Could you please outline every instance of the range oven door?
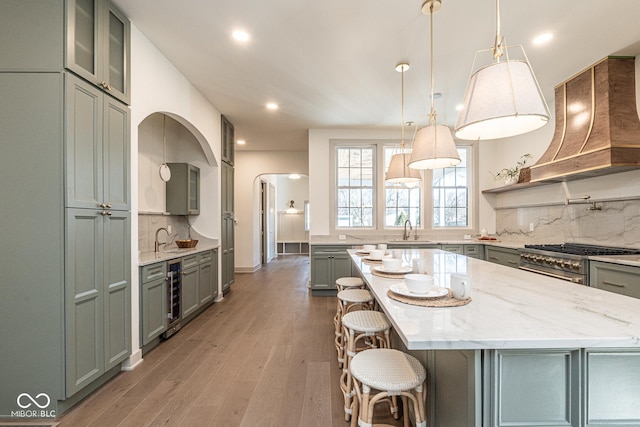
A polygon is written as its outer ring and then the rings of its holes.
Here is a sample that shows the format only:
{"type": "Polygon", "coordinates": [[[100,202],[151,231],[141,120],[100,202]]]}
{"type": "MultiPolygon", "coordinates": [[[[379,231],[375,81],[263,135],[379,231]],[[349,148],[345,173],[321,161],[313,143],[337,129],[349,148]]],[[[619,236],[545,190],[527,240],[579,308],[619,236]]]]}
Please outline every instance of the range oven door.
{"type": "Polygon", "coordinates": [[[519,266],[519,269],[532,272],[578,284],[585,285],[586,283],[584,275],[570,272],[558,269],[548,268],[542,266],[525,264],[521,263],[519,266]]]}

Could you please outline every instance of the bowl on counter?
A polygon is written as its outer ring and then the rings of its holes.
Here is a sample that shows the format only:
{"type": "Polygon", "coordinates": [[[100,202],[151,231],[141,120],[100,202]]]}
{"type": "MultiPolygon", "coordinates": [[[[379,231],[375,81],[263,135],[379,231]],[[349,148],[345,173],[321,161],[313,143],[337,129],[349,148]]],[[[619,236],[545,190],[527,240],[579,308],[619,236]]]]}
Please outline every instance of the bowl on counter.
{"type": "Polygon", "coordinates": [[[176,245],[180,248],[182,249],[187,248],[195,248],[199,240],[195,239],[188,239],[186,240],[175,240],[176,245]]]}
{"type": "Polygon", "coordinates": [[[404,282],[407,288],[411,293],[420,294],[424,294],[430,291],[435,289],[433,276],[424,274],[406,274],[404,277],[404,282]]]}

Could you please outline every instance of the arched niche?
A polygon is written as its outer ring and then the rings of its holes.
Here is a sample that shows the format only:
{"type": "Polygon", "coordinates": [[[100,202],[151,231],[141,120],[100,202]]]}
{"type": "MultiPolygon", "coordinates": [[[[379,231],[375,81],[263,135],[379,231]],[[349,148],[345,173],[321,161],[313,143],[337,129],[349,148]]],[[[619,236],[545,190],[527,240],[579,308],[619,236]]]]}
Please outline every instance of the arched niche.
{"type": "Polygon", "coordinates": [[[192,124],[182,116],[168,112],[156,112],[147,116],[138,126],[138,207],[140,212],[164,212],[166,207],[165,182],[160,178],[159,170],[165,158],[167,163],[189,163],[201,168],[202,175],[206,176],[209,171],[219,166],[209,143],[201,132],[192,124]]]}

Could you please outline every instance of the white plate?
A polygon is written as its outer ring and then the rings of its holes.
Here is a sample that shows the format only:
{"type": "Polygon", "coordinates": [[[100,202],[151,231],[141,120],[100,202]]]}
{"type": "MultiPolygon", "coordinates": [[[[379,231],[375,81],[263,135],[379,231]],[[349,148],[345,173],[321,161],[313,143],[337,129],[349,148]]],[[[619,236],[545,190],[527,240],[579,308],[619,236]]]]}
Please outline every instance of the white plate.
{"type": "Polygon", "coordinates": [[[390,285],[389,289],[393,292],[400,295],[416,298],[438,298],[444,296],[448,294],[448,290],[442,287],[438,287],[434,290],[429,291],[425,293],[414,293],[410,291],[406,286],[404,282],[401,282],[390,285]]]}
{"type": "Polygon", "coordinates": [[[408,273],[412,271],[412,268],[407,266],[403,266],[399,269],[395,269],[393,270],[387,269],[383,266],[377,266],[373,268],[373,269],[379,272],[390,274],[404,274],[408,273]]]}
{"type": "Polygon", "coordinates": [[[382,258],[377,259],[368,257],[367,257],[362,258],[366,261],[375,262],[380,262],[380,263],[382,262],[382,258]]]}
{"type": "Polygon", "coordinates": [[[356,254],[365,255],[371,254],[370,253],[370,251],[362,250],[358,250],[357,249],[356,254]]]}

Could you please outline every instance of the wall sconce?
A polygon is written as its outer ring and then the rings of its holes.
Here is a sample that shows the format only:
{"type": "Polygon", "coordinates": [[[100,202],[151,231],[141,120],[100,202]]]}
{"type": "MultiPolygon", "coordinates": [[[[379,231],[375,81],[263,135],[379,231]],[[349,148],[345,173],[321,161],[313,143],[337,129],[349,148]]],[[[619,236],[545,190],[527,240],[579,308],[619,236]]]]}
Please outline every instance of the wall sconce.
{"type": "Polygon", "coordinates": [[[289,204],[289,208],[287,210],[286,208],[286,213],[289,214],[295,214],[298,212],[296,208],[294,206],[294,200],[290,200],[289,204]]]}

